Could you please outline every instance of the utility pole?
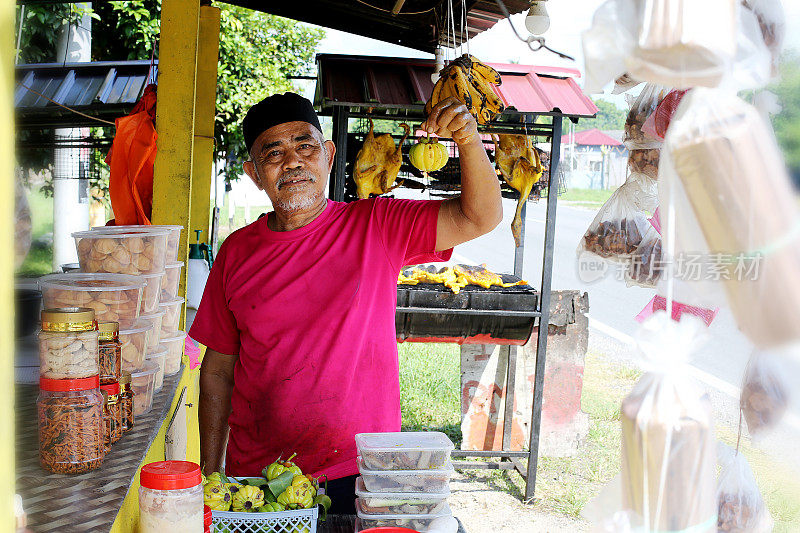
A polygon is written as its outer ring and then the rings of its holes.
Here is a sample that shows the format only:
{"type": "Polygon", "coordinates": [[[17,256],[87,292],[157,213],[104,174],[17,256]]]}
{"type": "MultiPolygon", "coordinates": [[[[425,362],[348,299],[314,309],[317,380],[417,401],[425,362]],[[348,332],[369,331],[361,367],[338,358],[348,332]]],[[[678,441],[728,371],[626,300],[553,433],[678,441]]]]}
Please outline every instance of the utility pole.
{"type": "MultiPolygon", "coordinates": [[[[77,253],[71,233],[89,228],[89,216],[90,198],[88,178],[91,148],[56,147],[54,151],[53,184],[53,213],[54,220],[53,243],[53,271],[60,271],[62,264],[77,262],[77,253]]],[[[57,50],[57,62],[64,64],[91,61],[91,16],[85,14],[76,21],[71,20],[61,28],[57,50]]],[[[55,132],[56,142],[68,143],[89,136],[89,128],[57,128],[55,132]]],[[[91,3],[78,3],[71,9],[80,9],[86,14],[91,7],[91,3]]]]}

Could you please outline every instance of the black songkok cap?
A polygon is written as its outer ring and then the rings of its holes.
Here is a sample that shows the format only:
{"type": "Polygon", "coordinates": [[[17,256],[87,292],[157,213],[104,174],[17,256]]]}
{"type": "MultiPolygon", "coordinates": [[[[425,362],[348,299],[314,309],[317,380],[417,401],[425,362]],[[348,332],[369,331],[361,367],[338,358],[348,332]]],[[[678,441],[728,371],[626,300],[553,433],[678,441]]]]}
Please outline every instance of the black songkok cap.
{"type": "Polygon", "coordinates": [[[274,126],[288,122],[299,121],[307,122],[322,132],[320,123],[312,104],[309,100],[295,93],[287,92],[283,94],[277,94],[267,97],[249,109],[242,123],[243,133],[248,153],[250,151],[255,141],[261,133],[274,126]]]}

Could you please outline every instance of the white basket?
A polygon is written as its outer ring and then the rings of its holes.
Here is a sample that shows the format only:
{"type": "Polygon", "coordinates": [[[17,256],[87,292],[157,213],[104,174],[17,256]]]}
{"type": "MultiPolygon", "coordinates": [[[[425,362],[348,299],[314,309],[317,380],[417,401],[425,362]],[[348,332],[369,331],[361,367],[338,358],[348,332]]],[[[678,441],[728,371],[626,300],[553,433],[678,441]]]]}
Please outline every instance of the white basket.
{"type": "Polygon", "coordinates": [[[316,533],[317,529],[318,509],[314,507],[309,509],[305,509],[276,512],[246,512],[212,511],[212,533],[316,533]]]}

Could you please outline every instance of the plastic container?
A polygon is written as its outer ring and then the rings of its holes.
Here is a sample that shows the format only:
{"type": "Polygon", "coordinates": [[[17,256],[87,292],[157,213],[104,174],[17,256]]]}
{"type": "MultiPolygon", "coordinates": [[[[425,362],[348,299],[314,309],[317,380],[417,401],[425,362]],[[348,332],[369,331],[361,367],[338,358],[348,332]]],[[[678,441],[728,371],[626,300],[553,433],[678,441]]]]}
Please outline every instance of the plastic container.
{"type": "Polygon", "coordinates": [[[131,374],[126,372],[121,375],[119,383],[120,385],[120,399],[122,422],[122,427],[123,433],[126,433],[133,429],[135,420],[134,414],[133,401],[134,395],[131,384],[131,374]]]}
{"type": "Polygon", "coordinates": [[[450,460],[450,452],[454,449],[454,445],[444,433],[438,432],[389,432],[387,433],[360,433],[355,435],[355,440],[358,451],[364,462],[365,467],[370,470],[417,470],[440,469],[450,460]]]}
{"type": "Polygon", "coordinates": [[[109,229],[78,232],[71,234],[76,241],[78,256],[82,271],[89,272],[121,273],[135,275],[157,273],[163,273],[166,262],[166,255],[168,230],[151,230],[108,228],[109,229]]]}
{"type": "Polygon", "coordinates": [[[97,376],[99,372],[98,337],[93,309],[69,307],[63,308],[46,309],[41,312],[41,330],[39,337],[40,377],[53,379],[73,379],[97,376]]]}
{"type": "Polygon", "coordinates": [[[140,314],[150,314],[158,311],[158,306],[161,299],[161,285],[163,277],[163,271],[154,273],[140,275],[145,281],[145,285],[143,289],[140,310],[140,314]]]}
{"type": "Polygon", "coordinates": [[[365,513],[378,515],[393,514],[438,515],[447,505],[447,499],[450,494],[450,490],[440,493],[404,493],[400,492],[374,493],[367,491],[362,478],[360,477],[356,479],[355,494],[360,498],[362,507],[365,513]]]}
{"type": "Polygon", "coordinates": [[[178,331],[176,335],[169,336],[161,339],[161,346],[165,347],[167,350],[165,365],[165,375],[172,375],[179,371],[181,366],[185,345],[186,332],[178,331]]]}
{"type": "Polygon", "coordinates": [[[181,271],[182,271],[184,263],[178,261],[176,262],[168,263],[165,268],[161,286],[161,301],[168,301],[177,298],[178,294],[181,271]]]}
{"type": "Polygon", "coordinates": [[[121,343],[119,340],[119,324],[116,322],[98,322],[98,333],[99,376],[101,385],[105,384],[118,382],[121,374],[121,343]]]}
{"type": "Polygon", "coordinates": [[[41,378],[39,383],[40,391],[37,402],[39,429],[39,453],[41,466],[51,472],[59,474],[79,474],[98,468],[102,463],[105,451],[103,443],[103,411],[104,399],[99,390],[99,379],[96,375],[88,378],[74,379],[55,379],[41,378]]]}
{"type": "Polygon", "coordinates": [[[131,326],[136,320],[139,314],[141,296],[144,280],[139,277],[121,274],[91,273],[68,273],[51,275],[40,278],[38,282],[45,308],[64,307],[85,307],[94,309],[96,321],[110,321],[119,322],[123,328],[131,326]]]}
{"type": "Polygon", "coordinates": [[[204,511],[203,492],[200,469],[196,463],[185,461],[163,461],[148,464],[142,467],[140,477],[139,499],[140,519],[138,532],[143,533],[198,533],[204,530],[204,511]]]}
{"type": "Polygon", "coordinates": [[[441,493],[449,491],[449,480],[454,472],[454,468],[449,460],[441,470],[400,470],[384,471],[370,470],[365,467],[362,458],[358,457],[357,462],[366,490],[370,492],[393,493],[397,492],[412,493],[441,493]]]}
{"type": "Polygon", "coordinates": [[[104,431],[104,443],[107,453],[112,444],[118,441],[122,436],[122,420],[121,405],[119,401],[120,387],[118,382],[110,384],[100,385],[100,389],[104,399],[103,417],[104,431]]]}
{"type": "Polygon", "coordinates": [[[147,338],[146,349],[150,352],[155,350],[159,343],[162,320],[166,312],[163,310],[158,310],[152,313],[144,315],[140,315],[138,325],[150,324],[152,328],[147,338]]]}
{"type": "Polygon", "coordinates": [[[155,390],[156,392],[160,391],[163,385],[165,363],[165,359],[167,354],[167,349],[158,345],[155,351],[146,353],[146,361],[151,361],[157,363],[159,368],[155,380],[155,390]]]}
{"type": "Polygon", "coordinates": [[[161,332],[161,338],[166,338],[176,335],[179,329],[181,313],[185,299],[181,297],[165,302],[161,302],[159,305],[159,309],[166,312],[162,321],[161,332]]]}
{"type": "Polygon", "coordinates": [[[123,372],[135,372],[141,368],[145,358],[148,335],[155,334],[150,324],[142,323],[133,328],[120,331],[121,353],[121,368],[123,372]]]}
{"type": "Polygon", "coordinates": [[[211,529],[213,521],[213,516],[211,508],[204,504],[204,533],[211,533],[211,529]]]}
{"type": "Polygon", "coordinates": [[[145,361],[142,369],[131,374],[131,386],[134,396],[133,400],[134,408],[134,416],[137,417],[149,412],[152,407],[155,393],[155,385],[156,375],[159,370],[158,364],[152,361],[145,361]]]}
{"type": "Polygon", "coordinates": [[[179,253],[180,235],[183,226],[177,225],[121,225],[119,226],[99,226],[91,228],[94,231],[99,231],[108,233],[131,231],[161,231],[165,229],[169,231],[167,238],[166,255],[166,259],[167,263],[176,261],[179,253]]]}
{"type": "Polygon", "coordinates": [[[409,528],[415,531],[426,532],[431,526],[435,520],[450,517],[452,517],[452,512],[446,503],[437,514],[371,514],[366,512],[363,507],[363,504],[360,498],[356,498],[356,513],[361,527],[360,531],[370,528],[391,527],[402,527],[409,528]]]}

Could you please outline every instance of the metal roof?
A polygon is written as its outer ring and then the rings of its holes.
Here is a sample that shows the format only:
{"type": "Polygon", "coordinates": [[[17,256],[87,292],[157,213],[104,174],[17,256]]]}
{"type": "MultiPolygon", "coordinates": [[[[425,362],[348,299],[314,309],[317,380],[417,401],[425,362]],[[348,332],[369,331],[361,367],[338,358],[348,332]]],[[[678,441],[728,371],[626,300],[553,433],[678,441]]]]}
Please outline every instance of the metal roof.
{"type": "Polygon", "coordinates": [[[568,144],[573,143],[577,145],[596,146],[621,146],[623,143],[617,140],[598,129],[593,129],[577,132],[571,135],[567,134],[562,136],[562,144],[568,144]]]}
{"type": "MultiPolygon", "coordinates": [[[[453,47],[444,28],[447,19],[446,2],[439,0],[406,0],[402,3],[395,0],[307,0],[303,2],[286,2],[270,0],[225,0],[228,3],[300,21],[364,36],[432,53],[440,43],[453,47]],[[393,8],[399,4],[401,9],[397,15],[392,14],[393,8]]],[[[461,2],[454,2],[455,40],[456,46],[484,31],[489,29],[504,17],[495,0],[466,0],[467,17],[465,36],[460,32],[462,13],[461,2]]],[[[517,14],[530,8],[530,0],[503,0],[510,13],[517,14]]]]}
{"type": "MultiPolygon", "coordinates": [[[[405,58],[319,54],[317,58],[318,76],[315,104],[325,113],[337,106],[347,106],[351,108],[377,108],[389,110],[411,110],[420,114],[433,87],[431,78],[435,65],[433,60],[405,58]]],[[[581,76],[578,70],[564,68],[488,63],[501,74],[503,84],[495,89],[506,105],[521,113],[540,114],[561,114],[571,117],[593,117],[598,110],[589,97],[584,94],[573,78],[581,76]]]]}
{"type": "Polygon", "coordinates": [[[150,60],[133,61],[76,63],[19,64],[16,68],[16,84],[14,97],[17,127],[22,128],[77,127],[101,125],[99,122],[72,112],[55,104],[48,99],[90,116],[113,122],[117,118],[128,113],[138,100],[149,80],[154,79],[157,73],[157,62],[150,74],[150,60]]]}

